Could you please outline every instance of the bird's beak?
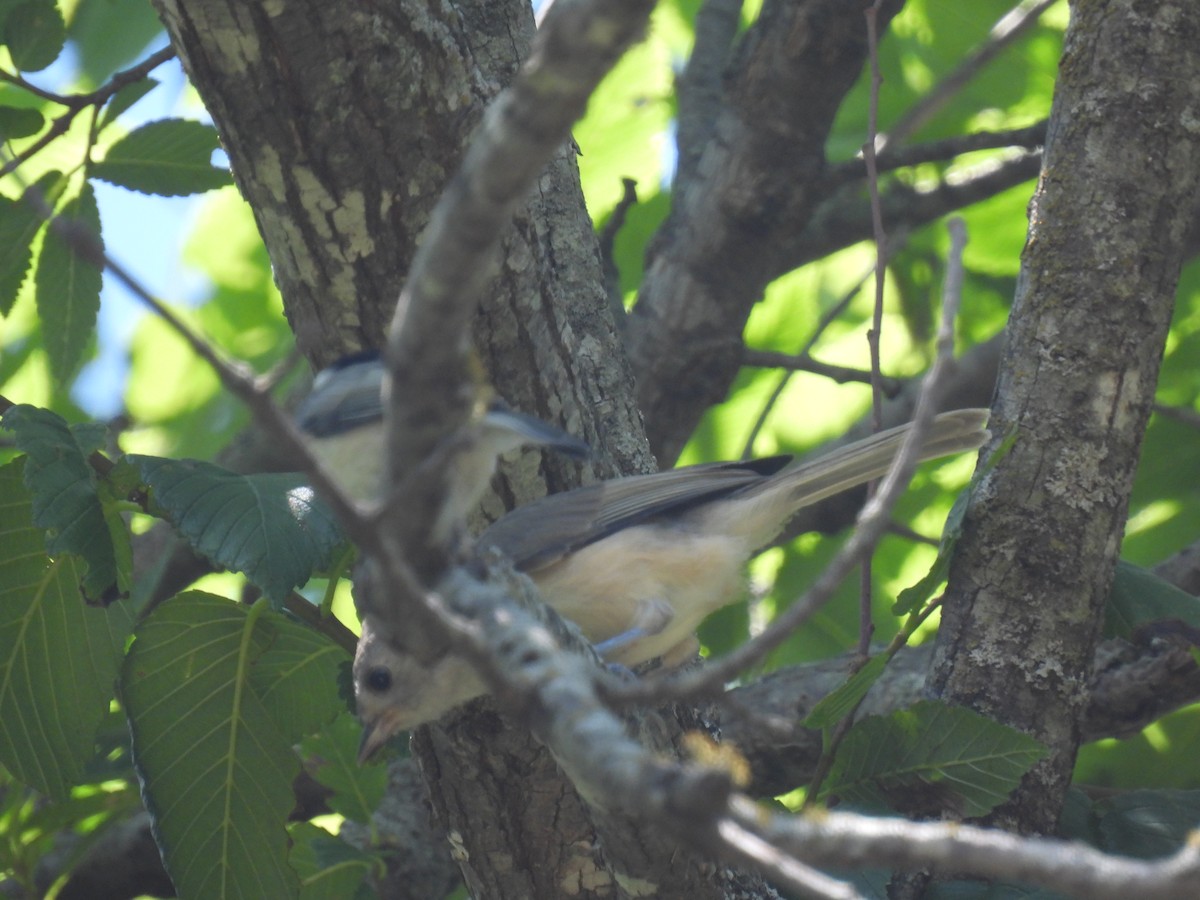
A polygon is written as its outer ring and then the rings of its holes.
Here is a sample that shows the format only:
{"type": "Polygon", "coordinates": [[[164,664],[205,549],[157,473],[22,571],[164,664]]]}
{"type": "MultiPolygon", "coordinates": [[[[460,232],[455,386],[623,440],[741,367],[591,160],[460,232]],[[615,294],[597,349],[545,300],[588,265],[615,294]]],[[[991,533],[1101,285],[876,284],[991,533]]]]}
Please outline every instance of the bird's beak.
{"type": "Polygon", "coordinates": [[[371,721],[364,721],[357,761],[359,765],[363,765],[369,761],[393,736],[403,729],[403,724],[396,710],[387,710],[371,721]]]}

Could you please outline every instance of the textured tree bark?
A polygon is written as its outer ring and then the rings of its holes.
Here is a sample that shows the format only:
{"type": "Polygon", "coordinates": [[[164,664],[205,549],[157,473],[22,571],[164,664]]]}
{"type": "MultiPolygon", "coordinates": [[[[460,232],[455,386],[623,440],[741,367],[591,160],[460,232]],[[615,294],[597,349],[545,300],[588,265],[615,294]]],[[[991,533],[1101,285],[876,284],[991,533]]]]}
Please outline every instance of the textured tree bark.
{"type": "MultiPolygon", "coordinates": [[[[158,6],[170,35],[220,131],[240,187],[256,214],[300,349],[317,366],[353,349],[380,346],[420,235],[487,101],[512,77],[533,32],[528,3],[333,5],[313,1],[265,6],[215,0],[183,4],[165,0],[158,6]]],[[[597,467],[606,474],[650,468],[629,372],[607,305],[595,239],[583,201],[572,151],[566,145],[544,175],[497,254],[495,287],[476,318],[476,342],[496,388],[512,405],[560,423],[597,447],[597,467]]],[[[549,884],[568,883],[580,839],[594,844],[582,803],[541,750],[538,765],[507,759],[497,745],[487,755],[488,773],[423,754],[427,778],[442,797],[434,799],[461,851],[498,887],[522,872],[536,872],[549,884]],[[494,797],[473,787],[489,776],[506,783],[511,797],[554,796],[554,814],[530,820],[531,830],[505,829],[506,808],[491,805],[494,797]],[[493,835],[507,842],[496,851],[493,835]]],[[[573,485],[579,473],[571,466],[533,454],[506,468],[505,503],[573,485]]],[[[423,861],[397,856],[387,884],[404,885],[408,896],[439,896],[441,881],[427,879],[423,861]]],[[[458,728],[466,747],[486,742],[494,717],[458,728]]],[[[489,896],[529,896],[518,879],[513,891],[489,896]]]]}
{"type": "MultiPolygon", "coordinates": [[[[240,189],[255,212],[300,350],[316,367],[364,347],[379,347],[422,231],[486,104],[513,75],[533,33],[532,15],[527,2],[483,3],[447,7],[413,2],[343,8],[312,2],[263,7],[214,0],[184,4],[163,0],[159,12],[219,129],[240,189]]],[[[556,420],[598,447],[604,471],[645,471],[649,464],[625,359],[604,296],[596,243],[582,198],[572,152],[564,146],[508,235],[498,257],[495,289],[482,305],[475,334],[497,390],[516,407],[556,420]]],[[[556,488],[568,487],[577,476],[549,460],[546,474],[556,488]]],[[[527,470],[515,496],[545,492],[527,470]]]]}
{"type": "Polygon", "coordinates": [[[972,707],[1037,737],[1050,749],[997,819],[1028,832],[1052,830],[1070,777],[1102,614],[1120,544],[1139,446],[1150,409],[1188,231],[1197,202],[1200,146],[1200,60],[1194,52],[1200,32],[1192,3],[1114,0],[1074,4],[1050,123],[1042,179],[1031,208],[1030,225],[992,419],[993,450],[1012,428],[1016,442],[976,493],[952,569],[929,689],[944,699],[972,707]]]}
{"type": "MultiPolygon", "coordinates": [[[[645,278],[629,324],[629,346],[652,447],[663,465],[674,461],[705,409],[723,399],[740,365],[743,329],[752,308],[768,283],[787,270],[782,253],[786,236],[801,231],[824,194],[821,175],[825,165],[824,147],[837,107],[862,71],[867,49],[865,22],[861,5],[817,0],[796,3],[767,1],[759,18],[738,48],[709,142],[694,165],[694,179],[676,185],[670,218],[648,251],[645,278]]],[[[879,14],[880,29],[900,10],[901,0],[888,0],[879,14]]]]}

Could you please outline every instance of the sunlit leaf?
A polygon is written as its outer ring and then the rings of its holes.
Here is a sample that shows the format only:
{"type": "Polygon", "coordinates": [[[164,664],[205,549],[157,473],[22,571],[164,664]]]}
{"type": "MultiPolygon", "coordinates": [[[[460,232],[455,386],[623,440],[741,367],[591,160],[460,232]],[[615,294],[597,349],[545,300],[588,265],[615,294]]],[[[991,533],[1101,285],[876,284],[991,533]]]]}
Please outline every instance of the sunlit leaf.
{"type": "Polygon", "coordinates": [[[11,10],[4,20],[2,42],[6,44],[15,67],[22,72],[37,72],[47,67],[57,59],[63,48],[66,36],[64,19],[54,0],[27,0],[11,10]]]}
{"type": "Polygon", "coordinates": [[[85,184],[79,195],[66,204],[57,218],[60,228],[51,227],[46,236],[36,267],[35,282],[37,306],[45,345],[54,377],[59,383],[66,383],[77,370],[95,326],[102,280],[100,270],[78,252],[85,243],[102,247],[100,218],[92,187],[85,184]]]}
{"type": "Polygon", "coordinates": [[[41,217],[26,203],[0,197],[0,316],[6,316],[11,311],[30,266],[32,258],[32,242],[42,223],[41,217]]]}
{"type": "Polygon", "coordinates": [[[220,146],[216,131],[212,126],[188,120],[168,119],[146,124],[133,131],[110,147],[103,161],[96,164],[90,170],[93,176],[117,185],[145,193],[175,196],[202,192],[232,183],[230,172],[211,165],[212,154],[220,146]]]}
{"type": "Polygon", "coordinates": [[[44,125],[46,119],[38,109],[7,106],[0,106],[0,140],[12,140],[31,136],[38,133],[44,125]]]}

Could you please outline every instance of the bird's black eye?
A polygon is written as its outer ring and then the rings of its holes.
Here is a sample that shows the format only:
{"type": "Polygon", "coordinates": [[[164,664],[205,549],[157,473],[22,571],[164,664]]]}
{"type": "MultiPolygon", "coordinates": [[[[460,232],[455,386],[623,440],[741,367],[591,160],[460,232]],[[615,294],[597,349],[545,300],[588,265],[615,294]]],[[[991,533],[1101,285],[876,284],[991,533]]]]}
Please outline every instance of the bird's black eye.
{"type": "Polygon", "coordinates": [[[366,687],[373,692],[378,693],[384,693],[391,687],[392,681],[392,676],[389,670],[383,667],[376,667],[369,670],[366,676],[365,683],[366,687]]]}

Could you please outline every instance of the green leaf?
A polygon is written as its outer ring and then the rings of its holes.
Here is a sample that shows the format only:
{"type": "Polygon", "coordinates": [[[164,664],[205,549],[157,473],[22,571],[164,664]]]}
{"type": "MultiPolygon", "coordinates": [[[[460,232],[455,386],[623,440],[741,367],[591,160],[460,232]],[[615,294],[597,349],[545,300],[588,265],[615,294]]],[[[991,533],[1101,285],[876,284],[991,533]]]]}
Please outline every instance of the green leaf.
{"type": "Polygon", "coordinates": [[[51,797],[62,799],[83,773],[85,764],[93,757],[95,733],[107,712],[124,644],[133,624],[130,605],[123,601],[103,608],[85,606],[78,594],[80,575],[74,557],[67,555],[52,563],[43,553],[44,535],[33,523],[33,502],[24,486],[25,459],[0,467],[0,762],[18,778],[51,797]]]}
{"type": "Polygon", "coordinates": [[[96,85],[104,84],[117,69],[130,66],[162,32],[162,24],[151,5],[141,0],[105,0],[100,3],[92,2],[81,3],[76,6],[68,30],[68,36],[78,51],[80,72],[85,79],[96,85]]]}
{"type": "MultiPolygon", "coordinates": [[[[38,260],[35,281],[37,307],[52,374],[61,385],[67,383],[79,365],[95,325],[99,304],[102,279],[100,270],[80,256],[56,228],[52,226],[47,234],[38,260]]],[[[69,230],[73,241],[97,242],[102,250],[100,218],[92,187],[85,184],[79,195],[66,204],[56,219],[69,230]]]]}
{"type": "Polygon", "coordinates": [[[35,235],[42,225],[42,219],[28,204],[0,196],[0,316],[7,316],[11,311],[29,268],[32,257],[32,246],[35,235]]]}
{"type": "Polygon", "coordinates": [[[1131,639],[1139,627],[1151,622],[1177,620],[1196,629],[1200,629],[1200,599],[1176,587],[1148,570],[1123,560],[1118,560],[1106,610],[1105,636],[1131,639]]]}
{"type": "Polygon", "coordinates": [[[99,121],[98,130],[102,130],[113,122],[124,112],[130,108],[160,83],[154,78],[147,77],[123,87],[114,94],[104,108],[99,121]]]}
{"type": "Polygon", "coordinates": [[[369,900],[377,895],[366,885],[366,879],[378,863],[374,857],[355,848],[321,828],[307,822],[293,824],[289,831],[294,846],[288,860],[302,879],[301,900],[369,900]]]}
{"type": "Polygon", "coordinates": [[[382,800],[387,784],[387,765],[381,762],[359,765],[356,759],[363,729],[353,715],[345,713],[302,742],[301,751],[309,762],[307,766],[318,782],[333,791],[326,801],[330,809],[348,819],[367,824],[382,800]]]}
{"type": "Polygon", "coordinates": [[[287,737],[281,734],[255,688],[252,669],[278,638],[281,618],[257,606],[250,610],[224,599],[196,591],[167,600],[139,625],[122,671],[121,688],[133,738],[134,760],[166,867],[181,898],[238,897],[296,898],[300,884],[287,863],[286,820],[294,802],[291,784],[301,769],[287,737]]]}
{"type": "Polygon", "coordinates": [[[923,701],[888,716],[866,717],[847,733],[825,787],[824,795],[837,795],[845,801],[870,808],[901,808],[905,811],[919,811],[951,805],[963,817],[981,816],[1005,800],[1031,766],[1045,755],[1045,747],[1031,737],[971,711],[931,701],[923,701]]]}
{"type": "Polygon", "coordinates": [[[274,719],[278,729],[292,743],[311,733],[346,710],[347,704],[339,695],[339,670],[350,665],[350,657],[344,650],[316,631],[288,618],[280,618],[276,623],[278,633],[270,648],[258,659],[251,676],[251,684],[274,719]]]}
{"type": "Polygon", "coordinates": [[[281,601],[293,588],[307,581],[313,572],[328,567],[343,537],[331,513],[299,474],[240,475],[211,464],[193,460],[171,460],[145,456],[129,456],[129,460],[140,469],[144,482],[152,488],[154,502],[195,550],[221,566],[244,574],[273,601],[281,601]]]}
{"type": "Polygon", "coordinates": [[[21,0],[0,0],[0,41],[2,41],[7,18],[11,11],[21,4],[21,0]]]}
{"type": "Polygon", "coordinates": [[[50,411],[22,404],[10,408],[0,420],[0,425],[12,431],[16,446],[28,455],[24,475],[26,485],[33,495],[33,522],[46,531],[46,552],[53,556],[72,552],[87,562],[87,574],[80,586],[88,600],[108,600],[113,588],[123,595],[130,589],[132,564],[130,541],[124,522],[116,515],[112,499],[102,497],[96,477],[87,457],[104,439],[104,427],[94,424],[69,426],[61,417],[50,411]]]}
{"type": "Polygon", "coordinates": [[[66,35],[64,19],[54,0],[29,0],[13,8],[4,22],[3,43],[7,44],[14,65],[20,72],[35,72],[44,69],[57,59],[65,44],[66,35]]]}
{"type": "Polygon", "coordinates": [[[879,653],[869,659],[866,665],[843,684],[818,702],[801,724],[805,727],[817,729],[824,729],[832,726],[854,711],[857,705],[879,679],[891,658],[889,654],[879,653]]]}
{"type": "Polygon", "coordinates": [[[7,106],[0,106],[0,140],[12,140],[31,136],[38,133],[44,125],[45,119],[41,112],[37,109],[7,106]]]}
{"type": "Polygon", "coordinates": [[[64,182],[61,172],[50,170],[29,187],[20,201],[0,197],[0,316],[7,316],[12,309],[29,269],[35,237],[44,224],[43,218],[34,207],[31,198],[35,197],[52,207],[61,192],[64,182]]]}
{"type": "Polygon", "coordinates": [[[219,146],[218,134],[212,126],[189,120],[171,119],[144,124],[114,144],[108,151],[104,160],[90,168],[91,175],[117,185],[145,193],[173,196],[199,193],[232,183],[230,172],[211,165],[212,154],[219,146]]]}

